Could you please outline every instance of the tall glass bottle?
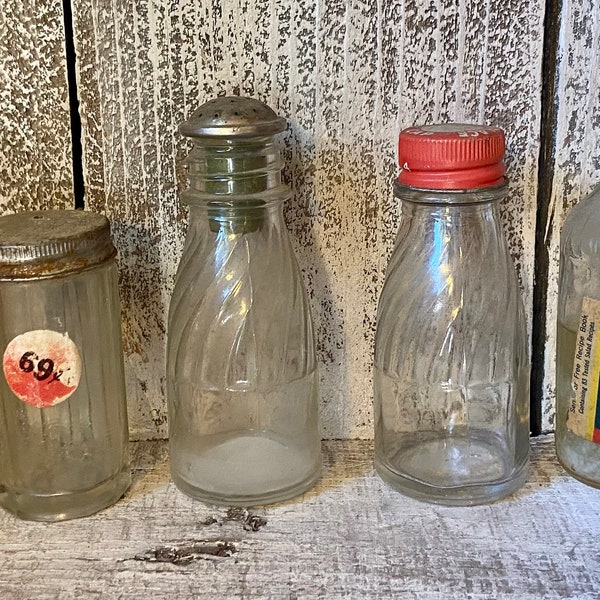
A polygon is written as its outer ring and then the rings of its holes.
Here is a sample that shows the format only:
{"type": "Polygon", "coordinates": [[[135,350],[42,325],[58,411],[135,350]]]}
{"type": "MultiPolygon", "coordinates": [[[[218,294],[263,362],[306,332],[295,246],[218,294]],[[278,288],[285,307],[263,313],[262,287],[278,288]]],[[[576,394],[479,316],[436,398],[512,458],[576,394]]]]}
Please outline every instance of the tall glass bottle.
{"type": "Polygon", "coordinates": [[[507,193],[503,175],[504,133],[496,128],[452,124],[410,128],[401,132],[399,142],[401,172],[393,190],[401,202],[401,224],[378,307],[374,365],[375,427],[375,467],[382,478],[400,491],[420,499],[443,504],[466,505],[493,501],[517,489],[524,482],[528,451],[529,421],[529,370],[524,313],[517,280],[500,221],[499,202],[507,193]]]}
{"type": "Polygon", "coordinates": [[[600,185],[593,192],[570,211],[561,232],[557,346],[557,392],[555,441],[558,458],[569,473],[589,485],[600,487],[600,403],[598,399],[600,372],[600,264],[600,185]]]}
{"type": "Polygon", "coordinates": [[[312,486],[319,477],[321,461],[318,415],[318,378],[309,305],[283,216],[283,203],[291,197],[290,189],[281,182],[282,163],[274,135],[284,130],[287,123],[264,104],[250,98],[226,97],[213,100],[200,107],[180,129],[182,134],[193,138],[195,145],[188,159],[190,186],[182,198],[189,206],[189,228],[170,306],[167,363],[171,476],[179,488],[192,497],[218,504],[241,505],[275,502],[295,496],[312,486]]]}

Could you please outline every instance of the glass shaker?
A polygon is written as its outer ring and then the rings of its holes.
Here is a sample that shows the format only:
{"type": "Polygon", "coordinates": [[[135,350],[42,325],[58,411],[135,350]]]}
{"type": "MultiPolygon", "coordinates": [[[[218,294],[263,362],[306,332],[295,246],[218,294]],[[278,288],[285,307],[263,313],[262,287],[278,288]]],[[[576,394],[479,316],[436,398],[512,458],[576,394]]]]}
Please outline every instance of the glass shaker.
{"type": "Polygon", "coordinates": [[[0,505],[24,519],[55,521],[88,515],[116,502],[129,487],[128,434],[116,265],[108,220],[100,215],[76,210],[50,210],[7,215],[0,218],[0,342],[4,371],[0,379],[0,505]]]}
{"type": "Polygon", "coordinates": [[[375,467],[380,476],[397,490],[422,500],[448,505],[469,505],[496,500],[516,490],[524,482],[529,448],[529,370],[525,320],[518,283],[500,221],[499,202],[507,193],[504,171],[505,138],[501,129],[475,125],[449,124],[406,128],[399,135],[400,174],[394,186],[394,195],[401,200],[401,224],[378,306],[374,368],[375,433],[375,467]]]}
{"type": "Polygon", "coordinates": [[[556,450],[560,462],[571,475],[592,486],[600,487],[600,404],[598,400],[600,371],[600,185],[593,192],[570,211],[561,232],[557,346],[556,450]]]}
{"type": "Polygon", "coordinates": [[[274,135],[286,129],[286,121],[256,99],[223,96],[203,104],[179,130],[195,142],[188,159],[190,187],[181,196],[189,208],[189,226],[169,310],[167,370],[171,475],[178,488],[190,496],[215,504],[244,505],[275,502],[290,498],[310,488],[319,477],[321,461],[318,415],[318,378],[309,305],[283,216],[283,204],[292,194],[281,178],[282,160],[274,135]]]}

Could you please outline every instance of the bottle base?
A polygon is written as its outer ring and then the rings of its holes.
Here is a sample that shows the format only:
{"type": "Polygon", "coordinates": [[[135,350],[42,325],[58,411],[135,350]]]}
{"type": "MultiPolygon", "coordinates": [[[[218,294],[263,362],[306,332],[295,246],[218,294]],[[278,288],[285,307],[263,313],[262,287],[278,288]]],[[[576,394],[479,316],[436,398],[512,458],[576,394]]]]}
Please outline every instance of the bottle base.
{"type": "Polygon", "coordinates": [[[557,456],[559,464],[561,465],[568,474],[570,476],[582,483],[591,487],[595,488],[600,489],[600,482],[586,477],[586,476],[579,473],[570,468],[566,462],[562,460],[560,456],[557,451],[557,456]]]}
{"type": "Polygon", "coordinates": [[[511,494],[521,487],[526,479],[527,461],[516,467],[508,459],[506,449],[500,441],[481,434],[480,436],[464,437],[443,436],[419,437],[397,449],[390,460],[382,460],[379,456],[375,456],[375,468],[381,478],[398,491],[414,498],[431,503],[458,506],[467,506],[493,502],[511,494]]]}
{"type": "Polygon", "coordinates": [[[196,500],[198,500],[210,505],[225,506],[246,507],[273,504],[289,500],[301,495],[310,489],[316,484],[320,477],[321,472],[320,468],[315,474],[293,486],[283,489],[268,492],[263,494],[231,496],[233,495],[222,495],[217,492],[202,489],[191,485],[187,482],[175,477],[173,479],[176,486],[180,491],[196,500]]]}
{"type": "Polygon", "coordinates": [[[256,435],[220,436],[198,447],[195,452],[172,452],[178,459],[171,461],[171,472],[174,483],[185,494],[209,504],[232,506],[249,506],[275,503],[290,499],[303,493],[312,487],[320,477],[321,469],[320,460],[315,461],[315,452],[300,452],[296,448],[278,440],[269,431],[256,435]]]}
{"type": "Polygon", "coordinates": [[[566,428],[564,421],[557,424],[555,439],[555,446],[557,459],[570,476],[587,485],[596,488],[600,488],[600,444],[599,444],[576,435],[566,428]]]}
{"type": "Polygon", "coordinates": [[[113,504],[120,499],[130,486],[131,480],[129,466],[115,476],[88,490],[61,494],[45,495],[38,495],[15,492],[7,490],[0,492],[0,506],[20,518],[26,520],[49,522],[57,522],[91,515],[113,504]]]}

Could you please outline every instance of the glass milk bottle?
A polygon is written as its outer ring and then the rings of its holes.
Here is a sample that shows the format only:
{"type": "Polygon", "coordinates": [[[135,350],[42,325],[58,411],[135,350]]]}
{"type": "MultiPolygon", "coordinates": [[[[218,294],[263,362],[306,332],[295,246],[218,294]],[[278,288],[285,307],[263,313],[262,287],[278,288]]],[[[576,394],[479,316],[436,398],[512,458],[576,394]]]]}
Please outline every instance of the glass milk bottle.
{"type": "Polygon", "coordinates": [[[504,134],[500,129],[474,125],[449,124],[407,128],[399,136],[400,174],[393,190],[401,202],[401,224],[378,306],[374,369],[375,423],[375,466],[380,476],[399,491],[422,500],[451,505],[467,505],[493,501],[514,491],[524,482],[528,453],[529,419],[529,368],[524,313],[518,283],[501,225],[499,205],[507,193],[503,160],[505,148],[504,134]]]}
{"type": "Polygon", "coordinates": [[[167,368],[171,475],[178,488],[192,497],[216,504],[245,505],[276,502],[298,495],[312,486],[319,477],[321,463],[318,412],[318,377],[309,304],[283,217],[283,204],[292,194],[281,180],[282,159],[274,135],[286,129],[286,122],[258,100],[239,97],[222,97],[203,104],[179,130],[194,141],[188,160],[190,185],[181,197],[189,207],[189,226],[169,311],[167,368]]]}
{"type": "Polygon", "coordinates": [[[22,518],[47,521],[57,521],[91,514],[117,501],[130,485],[127,417],[115,249],[111,240],[109,222],[104,216],[89,212],[70,210],[49,210],[8,215],[0,218],[0,346],[4,370],[0,377],[0,505],[22,518]]]}
{"type": "Polygon", "coordinates": [[[555,442],[559,461],[571,475],[592,486],[600,487],[600,404],[598,400],[600,371],[600,185],[569,212],[561,232],[557,346],[557,385],[555,442]]]}

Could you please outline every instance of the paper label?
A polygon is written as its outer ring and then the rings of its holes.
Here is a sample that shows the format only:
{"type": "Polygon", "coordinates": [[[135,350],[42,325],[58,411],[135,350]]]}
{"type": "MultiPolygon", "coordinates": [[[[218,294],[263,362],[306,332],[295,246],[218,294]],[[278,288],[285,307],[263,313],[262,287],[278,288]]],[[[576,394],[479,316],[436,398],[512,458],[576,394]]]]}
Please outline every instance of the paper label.
{"type": "Polygon", "coordinates": [[[53,406],[67,399],[78,387],[81,375],[82,365],[79,350],[73,341],[65,334],[49,330],[34,330],[22,334],[14,338],[6,347],[3,357],[3,369],[6,380],[10,388],[19,399],[28,404],[40,408],[53,406]]]}
{"type": "Polygon", "coordinates": [[[576,332],[574,358],[571,383],[574,394],[572,398],[567,419],[567,427],[573,433],[583,438],[600,444],[600,403],[598,398],[600,371],[600,301],[584,297],[582,304],[579,326],[576,332]]]}

